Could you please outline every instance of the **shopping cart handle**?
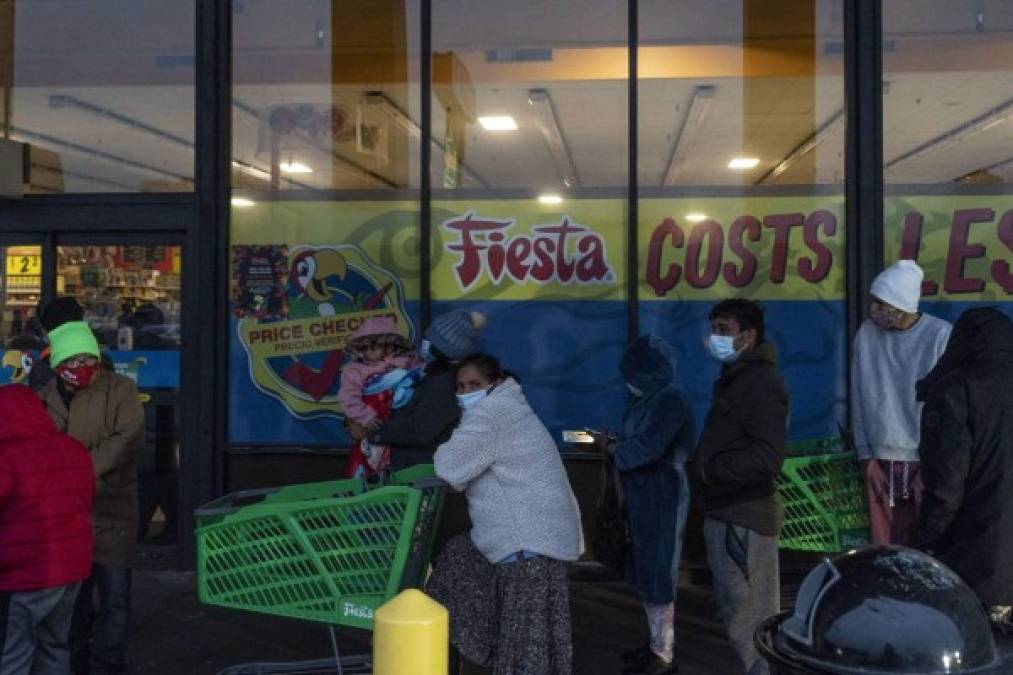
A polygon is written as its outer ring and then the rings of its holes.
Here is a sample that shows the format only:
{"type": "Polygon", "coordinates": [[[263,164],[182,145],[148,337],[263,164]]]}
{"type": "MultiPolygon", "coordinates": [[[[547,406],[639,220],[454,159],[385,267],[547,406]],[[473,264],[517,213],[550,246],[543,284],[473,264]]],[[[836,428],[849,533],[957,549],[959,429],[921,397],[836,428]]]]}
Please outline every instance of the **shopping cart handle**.
{"type": "Polygon", "coordinates": [[[239,491],[224,496],[195,509],[194,514],[198,517],[225,515],[232,513],[243,507],[262,502],[270,495],[279,492],[279,487],[239,491]]]}

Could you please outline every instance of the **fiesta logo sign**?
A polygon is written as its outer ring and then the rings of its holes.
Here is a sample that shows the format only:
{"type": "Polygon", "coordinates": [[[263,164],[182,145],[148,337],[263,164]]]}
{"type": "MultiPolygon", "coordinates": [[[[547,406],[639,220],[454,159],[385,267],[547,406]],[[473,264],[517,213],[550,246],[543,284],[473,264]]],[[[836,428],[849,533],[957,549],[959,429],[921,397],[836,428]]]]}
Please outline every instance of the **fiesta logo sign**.
{"type": "Polygon", "coordinates": [[[510,236],[510,230],[516,226],[516,220],[484,218],[471,211],[464,216],[444,221],[442,228],[457,235],[457,239],[444,245],[444,249],[460,257],[453,271],[462,290],[467,292],[478,283],[484,272],[495,286],[507,279],[517,284],[532,282],[539,285],[552,283],[569,284],[613,283],[617,277],[608,261],[606,241],[602,236],[584,225],[574,223],[565,215],[559,222],[532,226],[529,234],[520,233],[510,236]]]}

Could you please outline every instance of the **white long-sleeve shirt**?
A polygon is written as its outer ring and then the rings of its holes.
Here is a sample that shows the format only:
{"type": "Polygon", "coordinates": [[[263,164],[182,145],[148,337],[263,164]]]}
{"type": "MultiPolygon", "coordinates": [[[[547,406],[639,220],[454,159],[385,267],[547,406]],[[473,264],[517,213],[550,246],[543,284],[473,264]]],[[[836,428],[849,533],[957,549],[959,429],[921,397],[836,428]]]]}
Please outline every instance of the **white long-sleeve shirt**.
{"type": "Polygon", "coordinates": [[[869,320],[865,320],[856,337],[852,365],[853,397],[853,430],[860,459],[876,459],[894,461],[918,461],[920,430],[921,404],[916,401],[916,383],[928,374],[944,351],[952,329],[951,323],[924,313],[913,327],[904,331],[884,331],[869,320]]]}

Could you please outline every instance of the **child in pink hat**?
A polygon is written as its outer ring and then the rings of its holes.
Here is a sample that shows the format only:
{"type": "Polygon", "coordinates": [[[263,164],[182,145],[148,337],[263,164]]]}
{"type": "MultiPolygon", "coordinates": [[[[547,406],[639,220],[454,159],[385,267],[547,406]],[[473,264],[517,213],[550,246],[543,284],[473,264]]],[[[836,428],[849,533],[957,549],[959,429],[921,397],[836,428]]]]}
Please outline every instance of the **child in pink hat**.
{"type": "MultiPolygon", "coordinates": [[[[346,352],[351,356],[341,369],[340,386],[337,398],[346,416],[368,430],[374,431],[389,417],[391,410],[403,406],[411,397],[411,386],[419,377],[418,369],[422,363],[408,339],[400,333],[394,320],[389,317],[372,317],[365,320],[348,342],[346,352]]],[[[372,444],[364,439],[355,445],[346,468],[346,476],[370,475],[386,469],[389,464],[389,447],[372,444]]]]}

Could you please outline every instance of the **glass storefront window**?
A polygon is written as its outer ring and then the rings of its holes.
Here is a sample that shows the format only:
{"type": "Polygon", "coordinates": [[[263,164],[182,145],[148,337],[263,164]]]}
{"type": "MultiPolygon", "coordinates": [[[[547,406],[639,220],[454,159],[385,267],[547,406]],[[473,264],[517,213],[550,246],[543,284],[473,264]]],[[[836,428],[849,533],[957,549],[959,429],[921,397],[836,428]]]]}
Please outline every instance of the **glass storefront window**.
{"type": "Polygon", "coordinates": [[[680,380],[694,402],[699,424],[706,413],[718,368],[704,352],[708,313],[715,302],[732,296],[760,300],[765,308],[769,339],[775,343],[792,397],[791,434],[796,438],[835,437],[846,410],[846,329],[844,298],[844,94],[841,2],[804,0],[774,3],[710,2],[674,3],[657,0],[640,2],[639,91],[639,288],[641,332],[663,335],[675,344],[681,358],[680,380]]]}
{"type": "Polygon", "coordinates": [[[160,543],[174,543],[177,535],[180,446],[180,373],[182,298],[181,291],[182,251],[179,246],[94,246],[57,246],[57,295],[77,298],[105,356],[104,362],[118,373],[135,380],[145,409],[146,435],[138,473],[140,504],[139,540],[160,543]]]}
{"type": "MultiPolygon", "coordinates": [[[[419,59],[418,1],[407,0],[285,0],[237,3],[233,9],[233,188],[248,192],[324,189],[345,190],[388,190],[418,187],[419,119],[418,78],[419,59]]],[[[244,194],[240,203],[254,199],[244,194]]]]}
{"type": "Polygon", "coordinates": [[[489,320],[483,334],[483,349],[501,358],[506,367],[518,373],[527,398],[557,439],[564,428],[617,427],[626,393],[617,368],[627,338],[626,267],[628,166],[628,15],[625,3],[525,0],[518,2],[439,0],[433,3],[432,76],[432,263],[430,273],[434,317],[457,308],[483,312],[489,320]]]}
{"type": "Polygon", "coordinates": [[[46,0],[38,2],[0,2],[0,132],[4,137],[31,145],[30,193],[149,192],[189,192],[194,189],[195,87],[195,2],[191,0],[46,0]]]}
{"type": "Polygon", "coordinates": [[[337,396],[347,338],[367,316],[390,315],[403,335],[418,342],[420,305],[419,176],[419,114],[420,4],[417,0],[276,0],[233,4],[234,61],[230,319],[229,441],[236,446],[272,445],[327,448],[348,447],[337,396]]]}
{"type": "Polygon", "coordinates": [[[432,184],[434,188],[525,188],[551,194],[581,188],[621,187],[627,186],[628,117],[628,82],[627,10],[625,3],[527,0],[508,3],[486,1],[439,0],[433,3],[433,147],[432,184]]]}
{"type": "Polygon", "coordinates": [[[1013,5],[992,1],[922,2],[891,0],[883,4],[884,82],[884,179],[886,183],[884,249],[887,264],[900,258],[915,259],[924,268],[923,307],[931,313],[953,321],[963,310],[982,304],[999,305],[1013,315],[1013,66],[1013,5]]]}

